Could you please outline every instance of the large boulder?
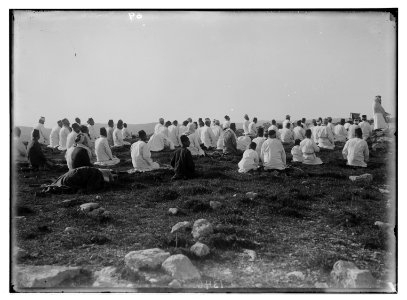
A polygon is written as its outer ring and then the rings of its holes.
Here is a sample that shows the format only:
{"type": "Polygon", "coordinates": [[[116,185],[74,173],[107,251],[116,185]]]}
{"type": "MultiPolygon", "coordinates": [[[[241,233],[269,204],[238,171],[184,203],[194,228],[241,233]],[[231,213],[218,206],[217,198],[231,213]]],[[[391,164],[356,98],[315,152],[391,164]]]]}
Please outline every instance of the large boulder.
{"type": "Polygon", "coordinates": [[[177,254],[169,257],[162,263],[162,268],[170,275],[175,279],[186,281],[189,280],[200,279],[201,275],[197,269],[186,256],[181,254],[177,254]]]}
{"type": "Polygon", "coordinates": [[[42,265],[44,266],[20,266],[16,268],[15,273],[15,286],[18,288],[50,288],[57,287],[63,282],[74,279],[76,277],[81,275],[82,268],[78,267],[60,266],[42,265]]]}
{"type": "Polygon", "coordinates": [[[179,222],[172,227],[171,233],[175,233],[180,231],[181,230],[189,228],[191,228],[191,223],[187,221],[183,221],[185,222],[179,222]]]}
{"type": "Polygon", "coordinates": [[[196,240],[200,240],[205,237],[211,235],[213,232],[213,227],[211,223],[205,219],[200,219],[195,221],[192,230],[192,234],[194,239],[196,240]]]}
{"type": "Polygon", "coordinates": [[[199,257],[203,257],[208,255],[210,252],[210,250],[208,246],[202,243],[198,242],[196,242],[192,247],[191,245],[190,251],[192,252],[199,257]]]}
{"type": "Polygon", "coordinates": [[[359,289],[364,288],[376,288],[376,281],[372,275],[369,270],[361,270],[356,267],[356,265],[351,262],[339,260],[334,264],[333,269],[331,273],[331,277],[333,281],[338,287],[345,288],[355,288],[359,289]]]}
{"type": "Polygon", "coordinates": [[[130,288],[134,287],[134,284],[126,280],[119,279],[119,275],[115,272],[118,270],[114,267],[110,266],[111,267],[106,267],[100,270],[95,272],[94,275],[95,280],[92,286],[95,287],[118,288],[130,288]]]}
{"type": "Polygon", "coordinates": [[[133,272],[137,272],[141,269],[155,269],[159,268],[164,261],[170,256],[170,253],[164,251],[164,250],[157,248],[152,248],[154,249],[149,249],[129,252],[125,257],[125,264],[127,268],[133,272]]]}

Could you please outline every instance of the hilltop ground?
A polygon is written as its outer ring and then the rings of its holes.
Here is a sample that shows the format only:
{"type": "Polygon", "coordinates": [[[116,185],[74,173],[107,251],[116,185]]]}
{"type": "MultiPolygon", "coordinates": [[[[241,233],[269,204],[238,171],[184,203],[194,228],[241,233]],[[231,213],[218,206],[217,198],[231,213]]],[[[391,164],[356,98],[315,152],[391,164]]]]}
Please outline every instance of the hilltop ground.
{"type": "MultiPolygon", "coordinates": [[[[386,152],[371,151],[370,165],[365,169],[352,169],[346,166],[341,154],[342,146],[333,151],[322,151],[319,155],[325,164],[318,166],[297,165],[285,176],[275,176],[271,173],[239,174],[237,168],[238,158],[204,157],[195,160],[197,170],[201,174],[197,179],[171,182],[173,171],[164,169],[148,173],[120,174],[120,183],[94,194],[51,195],[44,197],[36,197],[40,185],[58,177],[64,172],[18,172],[12,183],[15,188],[13,228],[12,232],[16,245],[29,253],[19,259],[18,264],[33,265],[60,265],[83,266],[91,270],[98,270],[105,266],[123,267],[123,258],[129,251],[158,247],[173,253],[182,253],[188,256],[203,275],[202,281],[188,283],[184,287],[197,288],[313,288],[317,282],[333,287],[329,274],[334,263],[340,259],[354,262],[361,269],[369,269],[378,281],[378,287],[384,286],[386,282],[395,282],[395,260],[394,239],[373,224],[377,221],[394,223],[395,201],[395,149],[394,145],[386,152]],[[189,247],[194,243],[190,234],[176,237],[170,234],[172,226],[181,221],[194,221],[201,218],[209,220],[215,227],[215,233],[207,242],[212,252],[206,259],[199,259],[189,252],[189,247]],[[78,205],[67,207],[61,205],[62,200],[76,198],[78,203],[97,202],[112,213],[112,219],[99,221],[85,217],[77,211],[78,205]],[[359,175],[365,173],[373,174],[373,183],[355,183],[349,180],[349,175],[359,175]],[[224,203],[224,209],[212,210],[208,204],[211,199],[224,203]],[[167,210],[172,207],[182,208],[186,215],[170,216],[167,210]],[[253,261],[243,254],[244,249],[254,249],[258,257],[253,261]],[[306,279],[285,276],[292,271],[301,271],[306,279]],[[248,200],[244,194],[250,191],[260,194],[255,200],[248,200]],[[69,234],[63,231],[67,227],[79,228],[78,232],[69,234]],[[379,188],[389,190],[388,194],[379,192],[379,188]]],[[[127,170],[131,168],[129,150],[117,154],[122,161],[116,170],[127,170]]],[[[165,152],[152,158],[162,164],[169,164],[171,153],[165,152]]],[[[137,279],[139,287],[156,287],[161,285],[137,279]]],[[[288,164],[291,160],[290,149],[286,148],[288,164]]],[[[53,156],[54,161],[63,160],[62,156],[53,156]]]]}

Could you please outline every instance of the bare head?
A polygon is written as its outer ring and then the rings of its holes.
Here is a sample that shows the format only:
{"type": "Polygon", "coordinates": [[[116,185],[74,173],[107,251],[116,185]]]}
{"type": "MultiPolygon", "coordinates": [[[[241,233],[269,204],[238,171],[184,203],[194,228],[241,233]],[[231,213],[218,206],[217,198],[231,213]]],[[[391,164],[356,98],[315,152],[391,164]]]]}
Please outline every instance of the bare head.
{"type": "Polygon", "coordinates": [[[249,146],[250,149],[255,150],[256,150],[257,144],[255,142],[251,142],[249,146]]]}
{"type": "Polygon", "coordinates": [[[356,137],[361,139],[363,135],[362,133],[362,129],[360,128],[356,128],[355,131],[355,135],[356,137]]]}
{"type": "Polygon", "coordinates": [[[296,124],[298,125],[296,126],[302,127],[302,121],[300,120],[298,120],[296,124]]]}
{"type": "Polygon", "coordinates": [[[164,125],[164,119],[163,118],[159,118],[159,123],[163,125],[164,125]]]}
{"type": "Polygon", "coordinates": [[[108,122],[108,126],[113,128],[114,127],[114,123],[112,119],[111,118],[108,122]]]}
{"type": "Polygon", "coordinates": [[[231,123],[230,125],[230,129],[234,131],[236,131],[236,124],[235,123],[231,123]]]}
{"type": "Polygon", "coordinates": [[[190,142],[189,138],[185,135],[181,135],[180,139],[183,147],[185,148],[189,147],[190,143],[190,142]]]}
{"type": "Polygon", "coordinates": [[[276,120],[273,119],[271,122],[272,125],[276,125],[276,120]]]}
{"type": "Polygon", "coordinates": [[[258,119],[257,121],[257,117],[254,117],[253,120],[254,123],[257,123],[258,119]]]}
{"type": "Polygon", "coordinates": [[[230,121],[230,117],[227,115],[225,115],[224,118],[225,120],[230,121]]]}
{"type": "Polygon", "coordinates": [[[147,140],[147,136],[145,131],[144,130],[140,130],[138,133],[139,139],[143,141],[146,141],[147,140]]]}
{"type": "Polygon", "coordinates": [[[44,124],[45,122],[45,117],[43,117],[41,116],[39,120],[39,123],[44,124]]]}
{"type": "Polygon", "coordinates": [[[62,122],[63,126],[68,127],[70,126],[70,123],[68,119],[64,118],[63,120],[62,118],[62,122]]]}
{"type": "Polygon", "coordinates": [[[290,120],[290,115],[286,115],[286,120],[290,120]]]}
{"type": "Polygon", "coordinates": [[[176,120],[175,119],[172,123],[172,125],[177,126],[178,126],[178,121],[176,120]]]}
{"type": "Polygon", "coordinates": [[[205,123],[205,124],[208,128],[209,126],[210,128],[211,122],[210,120],[206,120],[205,123]]]}
{"type": "Polygon", "coordinates": [[[63,121],[59,120],[58,119],[57,124],[60,128],[61,127],[63,126],[62,122],[63,121]]]}
{"type": "Polygon", "coordinates": [[[295,142],[296,147],[298,145],[300,145],[301,141],[300,139],[296,139],[295,142]]]}
{"type": "Polygon", "coordinates": [[[289,122],[287,122],[285,127],[289,129],[290,129],[291,125],[291,123],[289,122]]]}
{"type": "Polygon", "coordinates": [[[76,117],[75,120],[76,123],[81,124],[81,122],[80,118],[76,117]]]}
{"type": "Polygon", "coordinates": [[[123,127],[126,128],[127,128],[127,123],[123,123],[123,127]]]}
{"type": "Polygon", "coordinates": [[[100,128],[100,135],[104,137],[107,137],[107,132],[105,127],[101,127],[103,128],[100,128]]]}
{"type": "Polygon", "coordinates": [[[123,122],[120,118],[120,120],[118,120],[117,124],[117,128],[120,129],[124,128],[123,127],[123,122]]]}
{"type": "Polygon", "coordinates": [[[88,124],[92,126],[95,124],[93,118],[89,118],[87,121],[88,124]]]}
{"type": "Polygon", "coordinates": [[[271,138],[276,138],[276,131],[272,129],[273,130],[269,130],[268,133],[268,138],[273,139],[271,138]]]}
{"type": "Polygon", "coordinates": [[[184,125],[182,126],[187,126],[189,122],[190,121],[186,120],[182,123],[184,125]]]}
{"type": "Polygon", "coordinates": [[[72,129],[74,132],[79,133],[80,131],[80,125],[77,123],[73,123],[72,125],[72,129]]]}
{"type": "Polygon", "coordinates": [[[307,129],[305,132],[305,136],[308,138],[311,138],[312,133],[311,129],[307,129]]]}
{"type": "Polygon", "coordinates": [[[244,118],[245,120],[249,120],[249,116],[246,114],[245,113],[244,118]]]}
{"type": "Polygon", "coordinates": [[[326,118],[324,118],[323,123],[325,125],[329,124],[328,123],[328,119],[326,118]]]}
{"type": "Polygon", "coordinates": [[[340,122],[341,125],[344,125],[345,124],[345,120],[343,117],[340,122]]]}

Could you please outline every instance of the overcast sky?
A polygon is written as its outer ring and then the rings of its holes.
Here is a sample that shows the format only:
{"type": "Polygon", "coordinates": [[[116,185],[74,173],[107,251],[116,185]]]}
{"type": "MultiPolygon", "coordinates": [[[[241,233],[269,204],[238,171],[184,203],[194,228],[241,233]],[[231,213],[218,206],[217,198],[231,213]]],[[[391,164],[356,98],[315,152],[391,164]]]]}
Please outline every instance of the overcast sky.
{"type": "Polygon", "coordinates": [[[387,13],[279,12],[221,12],[211,11],[189,12],[127,12],[16,12],[14,26],[14,76],[13,99],[15,124],[33,126],[41,116],[46,116],[46,127],[52,127],[58,119],[80,117],[84,123],[91,116],[99,123],[106,123],[110,118],[136,124],[154,122],[160,117],[182,121],[187,118],[210,117],[222,120],[225,114],[231,115],[232,121],[241,122],[244,114],[264,120],[283,119],[288,112],[294,121],[301,117],[313,118],[321,116],[348,117],[350,112],[360,112],[372,117],[372,104],[375,95],[380,94],[386,111],[394,114],[396,102],[395,93],[396,37],[395,24],[387,13]]]}

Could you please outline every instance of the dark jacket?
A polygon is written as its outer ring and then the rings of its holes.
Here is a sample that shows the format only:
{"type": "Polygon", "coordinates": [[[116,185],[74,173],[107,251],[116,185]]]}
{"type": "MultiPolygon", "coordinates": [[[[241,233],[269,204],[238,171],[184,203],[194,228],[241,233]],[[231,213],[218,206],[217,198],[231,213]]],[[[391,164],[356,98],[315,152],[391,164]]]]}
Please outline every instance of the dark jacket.
{"type": "Polygon", "coordinates": [[[37,168],[44,165],[46,163],[46,159],[43,153],[40,145],[38,141],[34,140],[31,140],[27,148],[28,159],[30,163],[33,168],[37,168]]]}
{"type": "Polygon", "coordinates": [[[174,154],[171,161],[171,165],[174,169],[175,171],[175,177],[186,178],[190,178],[194,176],[195,170],[195,165],[192,158],[191,152],[186,148],[182,147],[182,148],[177,149],[174,154]]]}
{"type": "Polygon", "coordinates": [[[76,169],[76,168],[88,166],[90,167],[93,166],[90,161],[89,154],[88,156],[88,152],[86,149],[79,147],[74,147],[74,151],[73,149],[71,156],[72,162],[72,168],[76,169]]]}

